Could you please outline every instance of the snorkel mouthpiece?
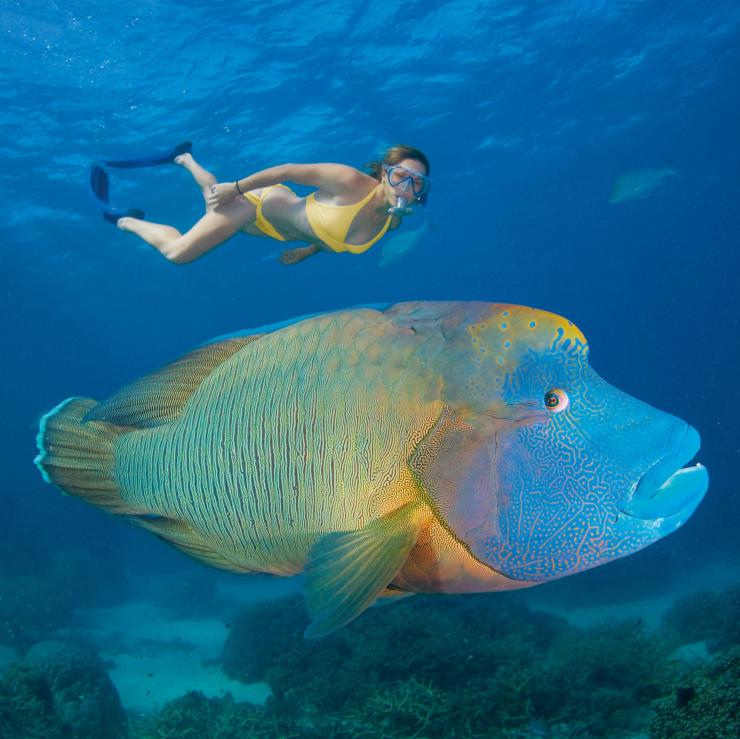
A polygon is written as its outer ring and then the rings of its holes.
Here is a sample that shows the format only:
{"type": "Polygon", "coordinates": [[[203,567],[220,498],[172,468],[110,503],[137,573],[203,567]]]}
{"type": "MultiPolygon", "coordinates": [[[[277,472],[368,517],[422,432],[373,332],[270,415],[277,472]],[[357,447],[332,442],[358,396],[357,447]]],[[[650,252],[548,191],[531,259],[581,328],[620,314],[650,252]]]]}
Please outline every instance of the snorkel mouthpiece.
{"type": "Polygon", "coordinates": [[[396,205],[388,208],[387,213],[391,215],[400,216],[410,215],[413,213],[413,209],[408,205],[407,205],[405,200],[401,197],[397,197],[396,201],[396,205]]]}

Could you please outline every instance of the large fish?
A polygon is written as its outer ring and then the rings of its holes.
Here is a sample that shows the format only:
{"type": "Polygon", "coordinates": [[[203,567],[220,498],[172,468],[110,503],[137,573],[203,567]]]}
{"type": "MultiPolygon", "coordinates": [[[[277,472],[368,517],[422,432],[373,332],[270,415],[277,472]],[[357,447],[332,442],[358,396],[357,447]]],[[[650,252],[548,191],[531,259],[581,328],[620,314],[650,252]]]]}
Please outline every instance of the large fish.
{"type": "Polygon", "coordinates": [[[200,560],[233,571],[292,575],[304,571],[307,602],[313,621],[306,634],[317,637],[351,621],[378,598],[421,592],[454,593],[522,588],[590,568],[636,551],[676,530],[692,513],[705,493],[709,478],[701,464],[684,468],[698,450],[700,437],[692,427],[633,398],[606,383],[589,367],[587,341],[571,322],[550,313],[515,305],[463,302],[418,302],[321,314],[264,332],[216,340],[102,401],[71,397],[41,419],[37,465],[48,482],[152,532],[200,560]]]}
{"type": "Polygon", "coordinates": [[[647,198],[661,185],[666,178],[679,176],[678,172],[669,166],[658,169],[647,169],[628,171],[621,174],[615,182],[609,203],[616,203],[647,198]]]}

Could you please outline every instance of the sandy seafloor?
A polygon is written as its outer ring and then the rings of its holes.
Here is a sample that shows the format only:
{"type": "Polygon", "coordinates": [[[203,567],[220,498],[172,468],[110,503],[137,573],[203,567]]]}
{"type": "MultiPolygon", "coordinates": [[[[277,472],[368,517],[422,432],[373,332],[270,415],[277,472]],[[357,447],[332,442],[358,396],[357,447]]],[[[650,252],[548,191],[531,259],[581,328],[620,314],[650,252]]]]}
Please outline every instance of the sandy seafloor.
{"type": "MultiPolygon", "coordinates": [[[[219,661],[228,631],[228,614],[242,606],[265,601],[300,591],[300,578],[282,579],[255,578],[251,581],[236,579],[229,584],[220,584],[212,613],[205,607],[201,618],[178,618],[168,609],[148,600],[136,600],[114,607],[77,610],[78,629],[50,634],[46,638],[83,636],[94,641],[120,697],[124,709],[131,715],[146,714],[159,710],[168,702],[190,691],[198,691],[209,697],[218,697],[230,693],[237,702],[264,703],[271,691],[265,683],[244,684],[230,679],[220,670],[219,661]]],[[[740,581],[740,566],[724,562],[694,573],[669,592],[638,600],[598,605],[553,605],[546,588],[521,591],[520,595],[531,608],[555,614],[580,627],[587,627],[610,621],[641,620],[648,629],[657,628],[663,615],[677,599],[701,590],[722,590],[740,581]]],[[[679,656],[689,660],[703,660],[709,656],[703,642],[681,647],[679,656]]],[[[16,660],[15,650],[0,645],[0,672],[16,660]]]]}

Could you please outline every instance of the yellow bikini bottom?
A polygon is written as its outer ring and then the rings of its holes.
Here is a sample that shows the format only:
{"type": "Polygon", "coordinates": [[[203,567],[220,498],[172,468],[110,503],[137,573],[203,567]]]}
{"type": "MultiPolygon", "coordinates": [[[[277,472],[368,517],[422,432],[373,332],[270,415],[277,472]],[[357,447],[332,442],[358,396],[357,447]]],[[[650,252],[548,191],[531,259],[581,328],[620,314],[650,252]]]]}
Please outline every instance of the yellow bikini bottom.
{"type": "Polygon", "coordinates": [[[260,231],[267,236],[276,240],[283,241],[288,240],[277,231],[277,230],[263,214],[263,202],[267,193],[276,188],[283,188],[289,191],[290,193],[295,194],[288,186],[281,184],[276,184],[262,189],[259,195],[252,191],[247,192],[242,196],[256,206],[256,217],[255,224],[260,231]]]}

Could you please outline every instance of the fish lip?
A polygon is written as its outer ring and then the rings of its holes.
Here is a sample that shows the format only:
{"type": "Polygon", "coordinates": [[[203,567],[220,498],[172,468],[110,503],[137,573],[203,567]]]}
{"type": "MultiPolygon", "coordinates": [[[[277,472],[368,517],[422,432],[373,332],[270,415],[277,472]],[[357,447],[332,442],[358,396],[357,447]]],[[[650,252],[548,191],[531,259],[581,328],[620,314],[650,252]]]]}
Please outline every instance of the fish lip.
{"type": "Polygon", "coordinates": [[[708,486],[708,473],[705,467],[698,463],[692,466],[686,466],[696,454],[700,446],[700,438],[695,429],[687,425],[682,437],[672,450],[654,462],[642,475],[633,488],[630,498],[620,510],[624,515],[644,520],[672,519],[679,516],[683,519],[698,506],[704,495],[708,486]]]}

